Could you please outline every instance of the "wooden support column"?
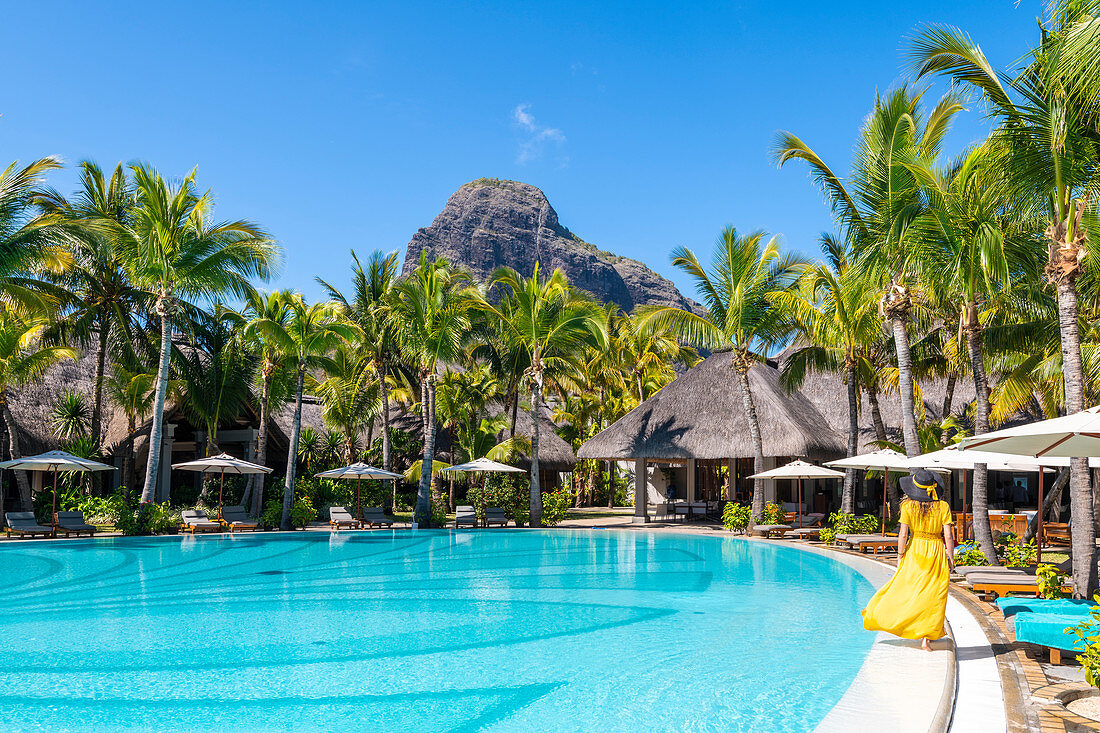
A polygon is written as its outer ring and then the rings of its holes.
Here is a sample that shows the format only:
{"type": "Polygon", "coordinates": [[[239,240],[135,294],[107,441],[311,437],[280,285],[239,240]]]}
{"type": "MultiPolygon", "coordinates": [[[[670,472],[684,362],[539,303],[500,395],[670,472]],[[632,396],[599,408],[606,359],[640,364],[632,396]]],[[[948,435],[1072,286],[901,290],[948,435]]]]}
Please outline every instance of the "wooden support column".
{"type": "Polygon", "coordinates": [[[634,499],[635,511],[631,521],[634,523],[649,523],[647,508],[648,480],[647,475],[646,462],[644,458],[635,458],[635,486],[634,491],[635,495],[634,499]]]}
{"type": "Polygon", "coordinates": [[[735,500],[736,484],[737,477],[736,474],[736,459],[730,458],[728,461],[728,478],[726,500],[731,501],[735,500]]]}
{"type": "Polygon", "coordinates": [[[691,502],[696,501],[696,459],[688,459],[686,464],[687,472],[686,501],[691,502]]]}

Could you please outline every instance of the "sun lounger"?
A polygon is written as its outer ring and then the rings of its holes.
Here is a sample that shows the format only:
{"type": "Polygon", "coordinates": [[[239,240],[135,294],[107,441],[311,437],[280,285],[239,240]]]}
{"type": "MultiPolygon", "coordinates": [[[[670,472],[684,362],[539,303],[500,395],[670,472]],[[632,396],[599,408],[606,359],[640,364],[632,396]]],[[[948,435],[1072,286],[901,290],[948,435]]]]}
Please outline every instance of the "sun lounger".
{"type": "Polygon", "coordinates": [[[957,574],[967,577],[974,575],[998,575],[1034,577],[1035,573],[1035,567],[1021,568],[1010,568],[999,566],[957,566],[955,570],[957,574]]]}
{"type": "Polygon", "coordinates": [[[506,527],[509,521],[503,509],[498,507],[489,507],[485,509],[485,526],[489,526],[496,525],[506,527]]]}
{"type": "Polygon", "coordinates": [[[756,536],[775,538],[782,538],[788,532],[792,530],[791,526],[784,524],[776,524],[772,525],[764,524],[756,524],[751,527],[750,534],[756,536]]]}
{"type": "Polygon", "coordinates": [[[199,532],[216,532],[221,531],[222,525],[218,522],[210,520],[206,513],[200,510],[184,510],[182,513],[182,523],[180,527],[181,531],[194,533],[199,532]]]}
{"type": "Polygon", "coordinates": [[[81,511],[64,511],[55,513],[54,518],[54,524],[58,533],[64,532],[67,537],[75,533],[78,536],[84,532],[93,537],[97,529],[95,526],[86,523],[81,511]]]}
{"type": "Polygon", "coordinates": [[[466,525],[477,528],[479,522],[474,507],[466,505],[456,507],[456,515],[455,524],[456,528],[466,525]]]}
{"type": "Polygon", "coordinates": [[[9,537],[14,533],[21,538],[38,536],[54,536],[56,530],[52,527],[39,525],[33,512],[5,512],[7,526],[5,529],[9,537]]]}
{"type": "Polygon", "coordinates": [[[1067,629],[1081,623],[1085,617],[1078,615],[1039,613],[1023,611],[1014,615],[1014,629],[1017,640],[1045,647],[1049,650],[1049,659],[1051,664],[1061,664],[1062,651],[1083,652],[1086,644],[1067,629]]]}
{"type": "Polygon", "coordinates": [[[821,528],[819,527],[804,527],[789,530],[784,536],[788,538],[804,540],[814,540],[820,538],[821,528]]]}
{"type": "Polygon", "coordinates": [[[1015,597],[996,598],[995,603],[1007,619],[1018,613],[1025,612],[1079,616],[1083,618],[1088,616],[1092,608],[1096,605],[1095,601],[1084,599],[1051,599],[1015,597]]]}
{"type": "Polygon", "coordinates": [[[374,506],[372,507],[364,507],[363,510],[362,524],[372,527],[393,526],[393,520],[386,516],[380,506],[374,506]]]}
{"type": "Polygon", "coordinates": [[[330,517],[330,528],[337,531],[342,528],[358,528],[360,524],[348,511],[346,507],[338,506],[334,506],[329,509],[330,517]]]}
{"type": "Polygon", "coordinates": [[[876,556],[880,551],[896,551],[898,547],[898,538],[893,536],[883,536],[879,534],[855,534],[851,535],[838,535],[835,543],[845,545],[861,553],[870,548],[876,556]]]}
{"type": "Polygon", "coordinates": [[[259,527],[258,523],[249,519],[243,506],[237,505],[224,507],[222,510],[221,523],[229,529],[231,533],[240,530],[245,530],[258,531],[259,527]]]}
{"type": "MultiPolygon", "coordinates": [[[[1027,575],[987,574],[980,574],[974,573],[967,577],[967,580],[975,591],[981,594],[1002,597],[1015,593],[1024,593],[1034,595],[1038,594],[1038,588],[1034,576],[1027,575]]],[[[1071,590],[1071,586],[1067,585],[1062,588],[1067,591],[1071,590]]]]}

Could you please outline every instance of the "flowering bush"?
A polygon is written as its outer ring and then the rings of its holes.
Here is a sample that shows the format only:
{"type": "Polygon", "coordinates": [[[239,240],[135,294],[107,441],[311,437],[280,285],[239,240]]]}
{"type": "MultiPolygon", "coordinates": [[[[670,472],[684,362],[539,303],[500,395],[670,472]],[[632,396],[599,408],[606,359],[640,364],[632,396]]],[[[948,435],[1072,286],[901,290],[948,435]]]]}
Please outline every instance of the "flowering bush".
{"type": "Polygon", "coordinates": [[[786,517],[786,513],[781,505],[769,502],[765,504],[763,512],[761,516],[760,523],[773,525],[778,524],[783,524],[786,517]]]}
{"type": "Polygon", "coordinates": [[[743,531],[747,528],[752,509],[747,505],[741,505],[734,502],[727,502],[723,509],[722,518],[722,522],[725,528],[729,531],[743,531]]]}

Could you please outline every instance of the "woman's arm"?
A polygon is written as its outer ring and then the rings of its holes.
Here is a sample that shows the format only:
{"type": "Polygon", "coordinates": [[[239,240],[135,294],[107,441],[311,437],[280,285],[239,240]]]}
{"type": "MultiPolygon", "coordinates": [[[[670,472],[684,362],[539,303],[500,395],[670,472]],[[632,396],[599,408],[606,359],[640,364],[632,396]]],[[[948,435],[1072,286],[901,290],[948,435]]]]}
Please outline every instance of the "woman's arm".
{"type": "Polygon", "coordinates": [[[899,524],[898,545],[898,556],[899,562],[906,552],[908,533],[909,529],[907,524],[899,524]]]}
{"type": "Polygon", "coordinates": [[[945,546],[949,567],[952,573],[955,571],[954,556],[954,525],[948,524],[943,527],[945,546]]]}

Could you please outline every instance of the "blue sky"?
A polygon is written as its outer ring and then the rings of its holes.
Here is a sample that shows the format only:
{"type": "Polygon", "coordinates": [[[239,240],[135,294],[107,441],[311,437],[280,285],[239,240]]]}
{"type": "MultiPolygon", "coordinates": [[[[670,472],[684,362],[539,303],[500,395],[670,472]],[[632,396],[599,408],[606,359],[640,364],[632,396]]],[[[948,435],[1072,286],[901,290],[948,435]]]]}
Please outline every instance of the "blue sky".
{"type": "MultiPolygon", "coordinates": [[[[198,165],[200,185],[216,190],[221,218],[251,218],[268,228],[286,247],[284,272],[270,287],[293,287],[317,298],[314,276],[345,284],[350,249],[401,251],[417,228],[428,225],[456,187],[479,176],[518,179],[541,187],[568,228],[601,248],[638,259],[692,291],[669,263],[669,252],[680,243],[707,253],[724,225],[782,233],[789,247],[816,254],[818,233],[831,227],[827,210],[799,165],[776,171],[767,153],[778,128],[798,133],[835,167],[846,170],[855,135],[875,92],[903,81],[905,40],[921,22],[948,23],[972,32],[998,67],[1013,64],[1035,38],[1040,2],[955,2],[912,3],[658,3],[524,2],[6,3],[0,34],[0,162],[57,154],[70,164],[89,157],[104,165],[145,159],[175,177],[198,165]]],[[[971,106],[948,142],[953,152],[982,135],[981,112],[971,106]]],[[[52,183],[70,191],[75,177],[65,172],[52,183]]]]}

